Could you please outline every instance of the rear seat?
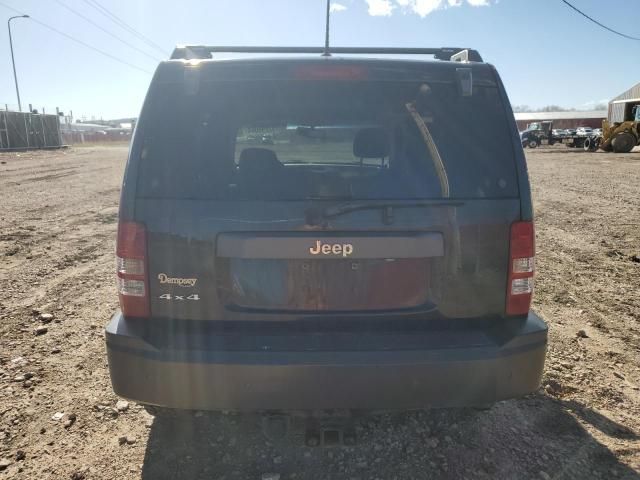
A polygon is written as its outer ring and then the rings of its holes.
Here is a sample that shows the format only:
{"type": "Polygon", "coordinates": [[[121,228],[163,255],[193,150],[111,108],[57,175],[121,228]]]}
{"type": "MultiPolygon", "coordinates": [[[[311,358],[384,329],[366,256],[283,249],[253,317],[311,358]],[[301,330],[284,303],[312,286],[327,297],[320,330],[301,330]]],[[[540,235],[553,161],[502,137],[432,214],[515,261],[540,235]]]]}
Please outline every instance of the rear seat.
{"type": "Polygon", "coordinates": [[[239,181],[239,186],[243,196],[248,198],[265,199],[273,199],[282,194],[280,189],[286,185],[284,166],[278,159],[275,152],[269,149],[256,147],[250,147],[242,150],[238,161],[239,181]]]}

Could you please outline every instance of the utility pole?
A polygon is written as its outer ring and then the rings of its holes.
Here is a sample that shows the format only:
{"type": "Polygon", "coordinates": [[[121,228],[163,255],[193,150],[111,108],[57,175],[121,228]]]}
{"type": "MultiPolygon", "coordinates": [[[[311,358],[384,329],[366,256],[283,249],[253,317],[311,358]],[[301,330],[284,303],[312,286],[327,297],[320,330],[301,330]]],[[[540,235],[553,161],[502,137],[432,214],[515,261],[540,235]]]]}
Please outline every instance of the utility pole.
{"type": "Polygon", "coordinates": [[[325,36],[325,41],[324,50],[321,56],[331,56],[329,44],[330,42],[329,35],[330,13],[330,0],[326,0],[326,13],[325,36]]]}
{"type": "Polygon", "coordinates": [[[8,27],[10,47],[12,63],[16,92],[18,103],[20,113],[22,111],[21,107],[21,103],[18,83],[16,71],[11,32],[11,20],[18,18],[29,18],[29,15],[21,15],[19,16],[13,16],[8,19],[7,23],[8,27]]]}

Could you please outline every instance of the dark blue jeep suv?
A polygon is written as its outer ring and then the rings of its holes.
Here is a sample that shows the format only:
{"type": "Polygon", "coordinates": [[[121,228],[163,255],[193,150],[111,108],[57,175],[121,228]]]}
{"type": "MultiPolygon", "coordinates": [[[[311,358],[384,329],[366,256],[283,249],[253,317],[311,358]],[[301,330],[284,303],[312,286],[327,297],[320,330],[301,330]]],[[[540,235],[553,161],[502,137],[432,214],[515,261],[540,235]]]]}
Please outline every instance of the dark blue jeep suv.
{"type": "Polygon", "coordinates": [[[226,50],[255,53],[252,58],[212,59],[224,47],[178,47],[156,70],[134,134],[122,189],[117,242],[117,278],[121,308],[106,327],[106,341],[112,384],[116,394],[146,405],[181,409],[238,410],[396,409],[483,405],[536,391],[541,380],[547,341],[547,326],[530,308],[534,270],[534,230],[531,197],[525,159],[508,98],[496,70],[471,49],[333,49],[331,57],[314,48],[239,48],[226,50]],[[386,53],[433,54],[436,60],[388,59],[386,53]]]}

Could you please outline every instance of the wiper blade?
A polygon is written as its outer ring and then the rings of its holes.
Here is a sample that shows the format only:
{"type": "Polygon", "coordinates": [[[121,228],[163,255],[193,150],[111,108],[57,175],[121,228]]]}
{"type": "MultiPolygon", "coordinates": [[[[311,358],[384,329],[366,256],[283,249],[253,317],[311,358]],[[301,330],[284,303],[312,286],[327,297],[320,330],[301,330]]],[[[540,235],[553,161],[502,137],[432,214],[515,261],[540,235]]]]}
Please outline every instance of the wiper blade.
{"type": "Polygon", "coordinates": [[[304,199],[309,200],[323,201],[330,200],[351,200],[354,198],[350,195],[311,195],[313,196],[308,196],[304,199]]]}
{"type": "Polygon", "coordinates": [[[359,210],[405,208],[428,206],[460,206],[465,203],[461,201],[444,199],[445,200],[400,200],[388,201],[366,202],[353,202],[326,208],[322,212],[323,218],[331,218],[355,211],[359,210]]]}
{"type": "Polygon", "coordinates": [[[342,215],[348,213],[361,210],[383,209],[383,223],[388,224],[393,223],[393,208],[404,208],[425,207],[429,206],[436,207],[461,206],[465,203],[459,200],[441,199],[434,199],[432,200],[400,200],[351,202],[332,206],[322,209],[309,209],[306,213],[306,220],[308,225],[318,225],[324,220],[342,215]]]}

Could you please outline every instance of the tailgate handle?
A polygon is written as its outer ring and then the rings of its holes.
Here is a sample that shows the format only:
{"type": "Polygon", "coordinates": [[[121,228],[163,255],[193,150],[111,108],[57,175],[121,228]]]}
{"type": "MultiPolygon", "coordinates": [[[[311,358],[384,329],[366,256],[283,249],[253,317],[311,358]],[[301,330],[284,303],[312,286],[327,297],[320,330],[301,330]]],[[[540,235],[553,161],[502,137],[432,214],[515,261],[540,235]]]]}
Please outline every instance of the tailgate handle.
{"type": "Polygon", "coordinates": [[[335,259],[339,258],[358,259],[389,259],[439,257],[444,256],[444,246],[443,235],[436,231],[422,234],[395,236],[307,236],[248,234],[219,234],[217,244],[217,256],[229,258],[258,259],[335,259]]]}

